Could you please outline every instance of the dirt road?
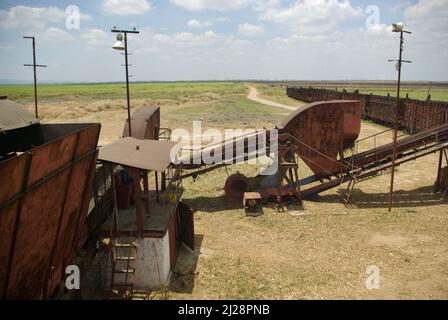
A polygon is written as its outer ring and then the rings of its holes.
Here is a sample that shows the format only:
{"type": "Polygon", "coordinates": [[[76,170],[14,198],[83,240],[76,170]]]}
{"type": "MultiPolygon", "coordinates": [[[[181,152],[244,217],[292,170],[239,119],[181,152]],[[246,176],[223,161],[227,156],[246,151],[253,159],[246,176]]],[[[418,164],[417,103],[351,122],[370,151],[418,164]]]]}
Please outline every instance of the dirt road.
{"type": "Polygon", "coordinates": [[[274,107],[281,108],[294,111],[295,110],[297,110],[297,108],[278,103],[262,98],[258,97],[258,91],[255,87],[249,86],[249,93],[247,97],[249,99],[255,102],[274,107]]]}

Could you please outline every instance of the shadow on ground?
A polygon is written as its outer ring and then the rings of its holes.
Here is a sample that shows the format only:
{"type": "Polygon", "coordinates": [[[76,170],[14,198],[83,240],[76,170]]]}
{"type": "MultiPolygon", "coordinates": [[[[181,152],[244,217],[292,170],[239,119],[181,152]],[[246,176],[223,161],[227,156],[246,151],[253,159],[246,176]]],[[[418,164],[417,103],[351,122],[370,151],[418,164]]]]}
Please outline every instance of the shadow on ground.
{"type": "Polygon", "coordinates": [[[191,294],[193,290],[197,273],[197,266],[201,250],[202,243],[204,236],[200,234],[195,234],[195,250],[193,251],[189,248],[182,244],[179,249],[179,253],[169,289],[174,292],[179,293],[186,293],[191,294]]]}
{"type": "Polygon", "coordinates": [[[184,198],[183,200],[194,212],[197,211],[213,213],[213,212],[230,210],[243,209],[242,203],[230,203],[225,199],[224,195],[216,197],[205,197],[203,196],[195,198],[184,198]]]}
{"type": "MultiPolygon", "coordinates": [[[[435,192],[433,186],[426,186],[411,190],[398,190],[394,192],[393,203],[393,207],[400,208],[425,207],[439,205],[447,202],[447,197],[443,193],[435,192]]],[[[187,204],[195,211],[212,213],[218,211],[225,211],[230,210],[243,209],[242,204],[238,203],[234,204],[227,202],[223,195],[218,197],[201,197],[184,199],[187,204]]],[[[367,193],[360,189],[356,188],[352,192],[349,207],[362,209],[367,208],[388,208],[388,203],[389,193],[367,193]]],[[[320,195],[316,195],[305,200],[315,203],[342,203],[345,196],[345,189],[339,189],[336,194],[320,195]]]]}
{"type": "MultiPolygon", "coordinates": [[[[394,191],[393,198],[393,207],[400,208],[425,207],[439,205],[447,202],[443,193],[434,192],[433,186],[426,186],[411,190],[400,190],[394,191]]],[[[350,207],[363,209],[366,208],[388,208],[389,193],[367,193],[360,189],[355,188],[352,192],[349,205],[350,207]]],[[[345,189],[339,189],[338,194],[324,195],[318,195],[307,200],[317,203],[342,203],[342,199],[345,198],[345,189]]]]}

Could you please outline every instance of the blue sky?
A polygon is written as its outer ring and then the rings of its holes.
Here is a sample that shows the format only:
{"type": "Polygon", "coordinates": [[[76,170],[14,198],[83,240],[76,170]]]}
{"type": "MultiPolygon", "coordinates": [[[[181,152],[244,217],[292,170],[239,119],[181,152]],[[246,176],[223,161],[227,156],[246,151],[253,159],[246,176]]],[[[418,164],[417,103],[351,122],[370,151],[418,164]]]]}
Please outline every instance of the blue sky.
{"type": "Polygon", "coordinates": [[[390,23],[403,21],[414,34],[406,36],[405,57],[414,62],[405,66],[403,76],[405,80],[448,81],[448,0],[363,1],[356,0],[164,0],[22,1],[1,0],[0,5],[0,79],[26,80],[31,78],[31,70],[21,65],[31,62],[31,45],[29,40],[22,39],[22,35],[36,35],[38,43],[38,63],[47,64],[48,68],[39,72],[40,81],[98,82],[103,81],[121,81],[123,77],[122,62],[124,57],[111,48],[116,36],[110,32],[111,27],[128,28],[136,27],[141,33],[129,36],[133,80],[220,80],[243,79],[340,80],[391,80],[397,78],[394,66],[386,60],[398,57],[398,36],[390,31],[390,23]],[[66,12],[66,8],[73,5],[80,9],[80,28],[72,28],[74,20],[66,12]]]}

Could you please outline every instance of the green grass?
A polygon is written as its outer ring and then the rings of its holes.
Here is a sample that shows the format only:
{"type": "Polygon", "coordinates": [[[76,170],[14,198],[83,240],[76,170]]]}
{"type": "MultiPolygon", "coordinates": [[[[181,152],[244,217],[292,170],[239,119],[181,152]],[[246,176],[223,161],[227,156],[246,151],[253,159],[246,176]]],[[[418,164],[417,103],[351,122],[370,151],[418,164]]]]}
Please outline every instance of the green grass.
{"type": "Polygon", "coordinates": [[[207,106],[202,106],[198,105],[191,107],[183,108],[182,111],[187,114],[224,114],[231,113],[238,114],[242,116],[247,113],[247,114],[252,113],[279,113],[283,111],[281,109],[277,109],[251,101],[252,100],[247,99],[245,95],[237,95],[234,94],[230,95],[225,95],[220,99],[207,106]]]}
{"type": "MultiPolygon", "coordinates": [[[[245,84],[240,82],[166,82],[164,83],[135,83],[131,84],[131,97],[137,99],[168,99],[179,101],[206,93],[213,93],[225,96],[230,95],[244,95],[248,92],[245,84]]],[[[125,99],[125,93],[124,84],[120,83],[104,83],[102,84],[45,84],[39,85],[39,100],[48,102],[66,100],[125,99]]],[[[22,103],[31,102],[33,99],[33,85],[0,85],[0,95],[6,95],[11,99],[22,103]]],[[[277,102],[289,105],[296,105],[296,101],[286,96],[286,88],[279,85],[256,84],[256,86],[262,96],[277,102]]],[[[426,88],[404,87],[400,96],[405,97],[407,93],[410,98],[423,100],[427,99],[428,89],[426,88]]],[[[397,89],[393,86],[388,87],[371,87],[373,88],[360,87],[360,92],[365,94],[388,95],[395,96],[397,89]]],[[[448,101],[448,88],[433,88],[431,91],[431,99],[437,101],[448,101]]],[[[346,91],[352,92],[357,89],[351,85],[346,91]]],[[[342,86],[337,88],[342,91],[342,86]]]]}
{"type": "MultiPolygon", "coordinates": [[[[400,96],[404,98],[407,94],[411,99],[426,100],[428,96],[428,88],[413,88],[405,87],[401,89],[400,96]]],[[[360,93],[368,94],[372,93],[374,95],[381,95],[385,96],[389,95],[395,97],[396,95],[396,87],[390,87],[388,88],[366,88],[360,89],[360,93]]],[[[439,88],[435,88],[430,90],[431,100],[438,101],[448,101],[448,89],[444,88],[443,89],[439,88]]]]}
{"type": "Polygon", "coordinates": [[[191,122],[191,119],[202,120],[204,127],[223,128],[221,127],[240,128],[254,128],[271,127],[279,123],[285,117],[284,110],[260,104],[247,99],[246,93],[243,94],[237,94],[221,95],[218,99],[202,102],[190,102],[178,109],[174,112],[169,110],[165,111],[163,118],[169,126],[176,127],[191,122]]]}
{"type": "MultiPolygon", "coordinates": [[[[178,83],[137,83],[131,84],[131,94],[132,98],[141,99],[165,99],[180,100],[205,93],[228,94],[241,94],[247,91],[246,87],[242,83],[220,82],[180,82],[178,83]]],[[[126,94],[123,83],[111,83],[109,84],[49,84],[39,85],[38,91],[40,100],[45,101],[72,100],[116,99],[125,98],[126,94]]],[[[33,85],[0,85],[0,95],[6,95],[12,100],[23,102],[27,102],[33,99],[33,85]]]]}

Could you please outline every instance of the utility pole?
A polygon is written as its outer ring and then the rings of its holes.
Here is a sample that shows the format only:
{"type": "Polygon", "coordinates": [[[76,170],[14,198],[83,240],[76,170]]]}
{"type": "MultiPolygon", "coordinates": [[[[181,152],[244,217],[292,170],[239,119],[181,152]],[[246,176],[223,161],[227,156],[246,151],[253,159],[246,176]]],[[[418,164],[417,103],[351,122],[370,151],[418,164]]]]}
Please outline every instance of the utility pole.
{"type": "Polygon", "coordinates": [[[29,67],[33,66],[34,76],[34,93],[35,111],[35,115],[37,119],[38,117],[38,107],[37,88],[37,67],[41,67],[44,68],[48,66],[44,65],[38,65],[36,62],[36,50],[35,37],[33,36],[23,36],[24,39],[32,39],[33,57],[33,64],[25,64],[23,65],[29,67]]]}
{"type": "Polygon", "coordinates": [[[391,173],[390,189],[389,200],[389,205],[388,209],[390,213],[392,210],[394,183],[395,168],[397,156],[397,134],[399,126],[399,113],[401,101],[400,100],[401,78],[401,68],[403,62],[409,63],[412,61],[402,60],[403,51],[403,47],[404,41],[403,34],[405,33],[412,34],[408,31],[405,31],[402,23],[393,24],[393,32],[400,33],[399,60],[388,60],[391,61],[397,61],[398,80],[397,83],[397,99],[394,117],[393,143],[393,155],[391,173]]]}
{"type": "Polygon", "coordinates": [[[125,59],[125,63],[126,83],[127,103],[128,121],[129,136],[132,137],[131,120],[130,101],[129,78],[129,69],[128,56],[127,35],[128,33],[135,34],[140,34],[135,28],[132,30],[120,30],[113,28],[110,32],[118,33],[117,38],[117,42],[114,44],[113,49],[120,50],[124,50],[125,59]],[[123,34],[124,36],[124,46],[123,43],[123,34]]]}

